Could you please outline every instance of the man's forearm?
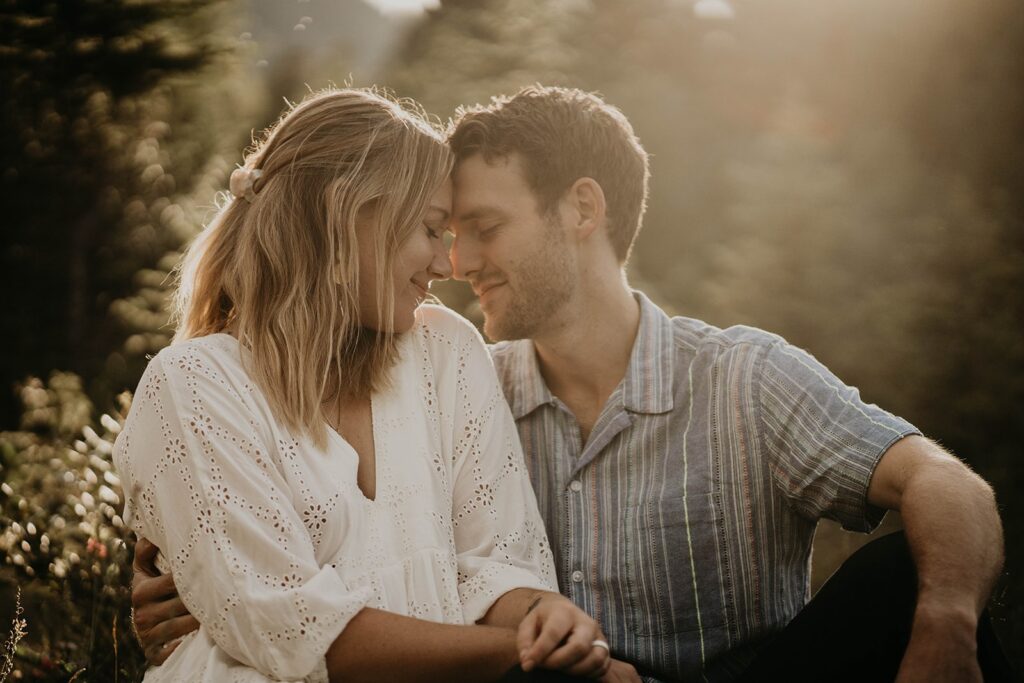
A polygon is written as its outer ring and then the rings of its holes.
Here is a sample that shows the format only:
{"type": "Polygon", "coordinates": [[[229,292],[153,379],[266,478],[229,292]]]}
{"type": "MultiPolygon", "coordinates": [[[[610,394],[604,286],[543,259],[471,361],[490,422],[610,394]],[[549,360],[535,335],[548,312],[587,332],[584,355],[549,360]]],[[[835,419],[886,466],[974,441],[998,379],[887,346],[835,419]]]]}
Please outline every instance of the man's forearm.
{"type": "Polygon", "coordinates": [[[967,613],[975,620],[986,603],[1003,563],[1002,529],[991,487],[959,460],[928,439],[918,436],[907,436],[891,446],[877,466],[868,491],[868,498],[871,504],[900,511],[908,541],[918,574],[918,610],[930,608],[967,613]]]}
{"type": "Polygon", "coordinates": [[[992,489],[979,477],[951,456],[942,453],[936,461],[910,475],[906,482],[900,506],[906,534],[918,573],[918,609],[970,614],[974,622],[984,607],[1003,564],[1003,545],[1002,530],[992,489]]]}
{"type": "Polygon", "coordinates": [[[869,487],[868,499],[872,504],[900,511],[908,543],[918,575],[918,593],[909,642],[897,678],[898,683],[981,682],[981,672],[978,664],[976,635],[979,618],[1004,561],[1002,530],[992,489],[960,461],[932,442],[919,436],[909,436],[892,445],[878,464],[869,487]]]}

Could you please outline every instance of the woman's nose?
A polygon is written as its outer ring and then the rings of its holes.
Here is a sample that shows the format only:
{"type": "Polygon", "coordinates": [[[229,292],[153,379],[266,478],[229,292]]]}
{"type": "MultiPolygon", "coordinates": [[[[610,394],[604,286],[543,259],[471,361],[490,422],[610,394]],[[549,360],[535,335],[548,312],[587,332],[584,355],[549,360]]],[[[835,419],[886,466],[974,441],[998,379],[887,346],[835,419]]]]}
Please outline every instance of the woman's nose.
{"type": "Polygon", "coordinates": [[[442,280],[450,278],[452,274],[452,264],[444,244],[443,240],[434,240],[433,256],[429,268],[432,278],[442,280]]]}

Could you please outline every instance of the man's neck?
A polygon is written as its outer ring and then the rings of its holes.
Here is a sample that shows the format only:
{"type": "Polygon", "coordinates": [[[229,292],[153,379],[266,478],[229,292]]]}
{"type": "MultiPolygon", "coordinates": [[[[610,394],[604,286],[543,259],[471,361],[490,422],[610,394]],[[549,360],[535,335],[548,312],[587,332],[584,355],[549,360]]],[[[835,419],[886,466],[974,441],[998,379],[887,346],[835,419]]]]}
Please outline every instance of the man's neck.
{"type": "Polygon", "coordinates": [[[564,319],[557,329],[533,339],[541,372],[549,389],[573,411],[580,423],[585,437],[610,395],[622,380],[628,367],[639,324],[640,312],[639,306],[623,277],[606,279],[602,282],[581,287],[576,298],[572,303],[573,314],[564,319]]]}

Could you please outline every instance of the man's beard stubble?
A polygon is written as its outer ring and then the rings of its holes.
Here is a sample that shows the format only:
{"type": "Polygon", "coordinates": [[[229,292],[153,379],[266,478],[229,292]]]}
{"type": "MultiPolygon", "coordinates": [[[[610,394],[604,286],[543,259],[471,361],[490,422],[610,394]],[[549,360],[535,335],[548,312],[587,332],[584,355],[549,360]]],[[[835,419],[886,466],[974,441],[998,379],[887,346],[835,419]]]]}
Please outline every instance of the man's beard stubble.
{"type": "Polygon", "coordinates": [[[509,289],[504,307],[496,314],[485,315],[484,331],[491,340],[498,341],[533,338],[551,326],[571,298],[575,288],[575,263],[567,247],[565,234],[556,219],[548,223],[544,239],[532,252],[525,255],[517,262],[514,269],[505,270],[509,289]]]}

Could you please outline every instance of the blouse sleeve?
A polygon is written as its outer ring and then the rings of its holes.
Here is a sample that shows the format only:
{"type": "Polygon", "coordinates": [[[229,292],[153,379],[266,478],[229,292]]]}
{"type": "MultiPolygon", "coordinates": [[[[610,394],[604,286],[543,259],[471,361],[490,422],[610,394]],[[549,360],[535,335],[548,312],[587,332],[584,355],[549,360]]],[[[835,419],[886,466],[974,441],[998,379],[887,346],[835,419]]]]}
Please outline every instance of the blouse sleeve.
{"type": "Polygon", "coordinates": [[[276,679],[326,680],[325,651],[350,620],[370,600],[367,592],[350,590],[332,566],[319,567],[310,538],[294,506],[271,445],[273,433],[208,353],[187,344],[166,349],[151,362],[138,388],[126,426],[115,448],[115,459],[124,479],[132,528],[156,543],[170,564],[181,599],[219,647],[236,660],[276,679]]]}
{"type": "Polygon", "coordinates": [[[454,404],[453,427],[453,524],[459,571],[458,585],[465,623],[474,623],[483,617],[497,598],[510,590],[523,587],[557,591],[553,560],[534,494],[525,469],[521,447],[513,418],[504,398],[491,360],[478,333],[463,320],[458,325],[456,352],[458,361],[448,379],[453,395],[441,399],[454,404]]]}

